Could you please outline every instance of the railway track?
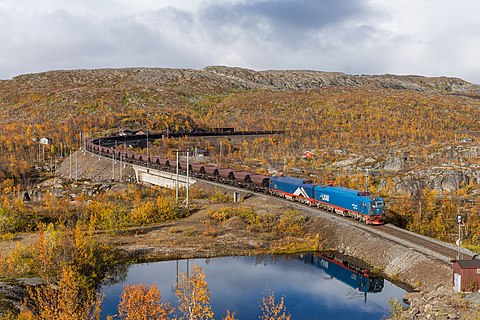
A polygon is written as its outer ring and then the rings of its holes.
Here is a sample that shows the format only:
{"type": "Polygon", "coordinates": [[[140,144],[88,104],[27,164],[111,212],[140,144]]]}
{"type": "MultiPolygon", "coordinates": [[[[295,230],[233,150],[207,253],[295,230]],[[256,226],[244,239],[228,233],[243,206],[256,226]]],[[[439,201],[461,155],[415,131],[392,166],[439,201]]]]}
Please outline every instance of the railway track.
{"type": "Polygon", "coordinates": [[[431,238],[413,233],[390,224],[386,224],[381,226],[371,226],[363,224],[350,218],[342,217],[336,214],[318,209],[307,207],[298,203],[295,207],[311,212],[315,214],[322,213],[322,217],[327,217],[338,222],[342,222],[376,235],[400,245],[423,254],[434,260],[437,260],[450,266],[451,264],[451,260],[460,259],[471,259],[474,253],[464,248],[458,248],[451,244],[447,243],[431,238]]]}
{"type": "Polygon", "coordinates": [[[472,259],[473,253],[466,249],[428,237],[419,235],[399,228],[390,224],[382,226],[380,226],[379,230],[389,235],[403,240],[403,241],[411,244],[413,250],[421,251],[430,255],[428,251],[435,253],[434,257],[446,263],[450,264],[451,260],[462,259],[472,259]]]}
{"type": "MultiPolygon", "coordinates": [[[[390,224],[379,226],[370,226],[336,214],[285,199],[274,197],[277,201],[283,202],[286,207],[303,211],[317,217],[320,213],[323,218],[340,223],[347,224],[366,231],[425,255],[431,259],[439,261],[447,265],[451,266],[451,260],[459,259],[471,259],[474,253],[466,249],[428,237],[424,236],[402,229],[390,224]]],[[[220,187],[227,190],[245,192],[246,190],[229,185],[220,184],[215,182],[202,180],[206,183],[220,187]]],[[[272,198],[273,196],[255,192],[255,196],[259,197],[272,198]]]]}

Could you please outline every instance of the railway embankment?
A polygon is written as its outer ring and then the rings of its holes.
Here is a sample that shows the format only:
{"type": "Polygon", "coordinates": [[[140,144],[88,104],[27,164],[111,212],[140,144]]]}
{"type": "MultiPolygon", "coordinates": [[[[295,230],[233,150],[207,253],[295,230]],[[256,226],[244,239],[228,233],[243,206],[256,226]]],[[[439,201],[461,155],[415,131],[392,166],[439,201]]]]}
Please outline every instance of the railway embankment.
{"type": "MultiPolygon", "coordinates": [[[[318,235],[320,246],[325,249],[332,249],[361,260],[371,265],[375,271],[382,273],[392,280],[416,290],[406,296],[412,307],[396,316],[401,319],[455,319],[474,318],[479,316],[479,294],[459,295],[452,291],[452,266],[435,255],[421,249],[406,240],[383,237],[376,227],[360,225],[354,221],[294,203],[258,194],[246,197],[247,192],[240,191],[241,203],[214,204],[198,210],[185,219],[146,227],[135,228],[119,233],[102,233],[97,236],[103,242],[114,245],[124,254],[125,258],[138,261],[254,254],[272,251],[272,240],[258,235],[247,227],[241,219],[234,217],[213,226],[209,222],[209,212],[225,207],[246,206],[252,208],[258,215],[295,210],[308,217],[306,225],[308,232],[313,235],[318,235]]],[[[79,165],[74,169],[78,179],[91,181],[97,183],[111,184],[112,165],[110,160],[87,154],[79,153],[77,157],[79,165]]],[[[68,158],[56,171],[60,179],[71,179],[68,158]]],[[[218,186],[204,182],[198,182],[197,187],[218,189],[227,194],[232,194],[235,190],[228,186],[218,186]]],[[[124,174],[132,176],[132,171],[125,167],[124,174]]]]}

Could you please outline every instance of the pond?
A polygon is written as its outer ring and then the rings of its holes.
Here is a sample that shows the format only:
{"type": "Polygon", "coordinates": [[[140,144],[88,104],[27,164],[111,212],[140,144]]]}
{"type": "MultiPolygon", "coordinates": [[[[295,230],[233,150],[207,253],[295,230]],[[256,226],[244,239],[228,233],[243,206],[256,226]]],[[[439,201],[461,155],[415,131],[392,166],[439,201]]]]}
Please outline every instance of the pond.
{"type": "Polygon", "coordinates": [[[168,302],[175,307],[176,300],[175,293],[177,272],[187,273],[196,264],[203,268],[210,291],[212,308],[215,313],[215,319],[222,319],[227,309],[236,313],[236,319],[257,319],[261,313],[260,301],[265,290],[273,290],[277,302],[283,295],[287,311],[292,315],[292,319],[382,319],[389,315],[389,299],[396,299],[402,301],[404,290],[388,281],[368,274],[360,267],[332,254],[326,255],[316,254],[229,257],[206,259],[183,260],[138,264],[130,266],[123,279],[116,283],[103,286],[102,293],[106,296],[102,306],[102,318],[116,314],[120,295],[126,284],[157,284],[161,292],[162,302],[168,302]]]}

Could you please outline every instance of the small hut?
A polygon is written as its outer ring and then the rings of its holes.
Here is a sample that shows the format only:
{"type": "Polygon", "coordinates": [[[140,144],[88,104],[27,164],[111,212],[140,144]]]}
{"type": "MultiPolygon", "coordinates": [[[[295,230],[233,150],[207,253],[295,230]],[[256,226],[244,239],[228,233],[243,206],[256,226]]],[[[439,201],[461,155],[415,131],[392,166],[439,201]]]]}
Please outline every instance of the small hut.
{"type": "Polygon", "coordinates": [[[307,150],[302,154],[302,158],[305,160],[310,159],[314,159],[316,157],[315,153],[311,150],[307,150]]]}
{"type": "Polygon", "coordinates": [[[479,291],[480,287],[480,260],[473,259],[475,260],[453,260],[453,284],[455,292],[472,292],[479,291]]]}

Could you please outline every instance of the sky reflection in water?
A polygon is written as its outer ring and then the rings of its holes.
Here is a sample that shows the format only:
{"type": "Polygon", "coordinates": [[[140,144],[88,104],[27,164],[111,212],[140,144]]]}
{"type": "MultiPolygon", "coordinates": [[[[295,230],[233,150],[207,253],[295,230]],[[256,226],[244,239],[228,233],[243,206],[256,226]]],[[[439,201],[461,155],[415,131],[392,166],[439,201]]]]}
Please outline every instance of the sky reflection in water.
{"type": "MultiPolygon", "coordinates": [[[[401,300],[404,290],[385,280],[383,290],[378,293],[368,293],[365,302],[365,294],[333,277],[317,266],[305,263],[293,256],[263,256],[259,257],[252,256],[248,257],[232,257],[188,260],[189,271],[195,263],[203,268],[210,290],[212,306],[217,320],[225,315],[226,309],[236,312],[237,319],[257,319],[261,312],[259,302],[266,289],[274,290],[277,300],[284,295],[287,309],[294,319],[380,319],[388,315],[390,298],[401,300]]],[[[168,301],[174,306],[176,300],[175,291],[177,261],[160,262],[134,265],[130,267],[125,281],[108,286],[103,286],[102,291],[105,295],[105,300],[102,306],[103,318],[116,313],[119,297],[125,285],[141,283],[148,284],[156,283],[160,288],[163,302],[168,301]]],[[[179,260],[178,265],[179,272],[187,273],[187,260],[179,260]]]]}

